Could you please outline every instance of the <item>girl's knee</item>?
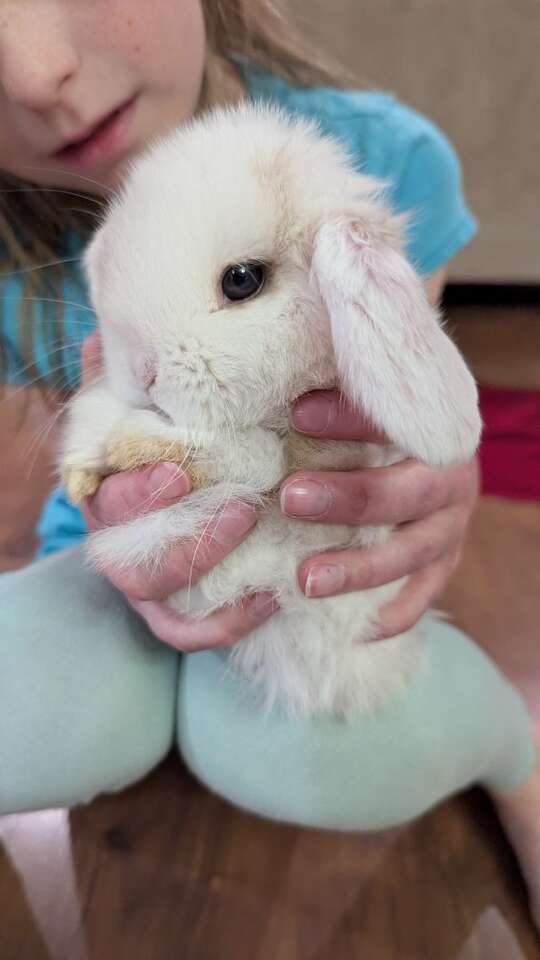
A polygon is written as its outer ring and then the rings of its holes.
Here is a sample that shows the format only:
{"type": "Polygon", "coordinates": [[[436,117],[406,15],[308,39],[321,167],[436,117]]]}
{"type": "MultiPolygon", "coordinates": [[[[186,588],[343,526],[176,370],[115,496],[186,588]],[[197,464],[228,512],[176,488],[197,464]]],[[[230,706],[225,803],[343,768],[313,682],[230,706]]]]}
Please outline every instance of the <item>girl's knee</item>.
{"type": "Polygon", "coordinates": [[[174,733],[178,655],[151,637],[142,622],[126,608],[120,598],[97,577],[77,562],[77,556],[58,556],[0,580],[0,671],[2,695],[0,699],[0,810],[10,812],[84,802],[97,793],[117,789],[141,777],[159,761],[173,743],[174,733]]]}
{"type": "Polygon", "coordinates": [[[371,725],[365,718],[351,725],[331,720],[311,723],[290,721],[276,710],[267,716],[248,695],[241,682],[224,673],[222,660],[214,653],[200,653],[183,660],[179,682],[177,746],[186,764],[195,776],[212,791],[237,806],[264,817],[308,827],[364,831],[382,829],[415,818],[440,798],[440,794],[426,789],[424,778],[417,776],[417,767],[397,745],[401,735],[396,725],[393,748],[390,744],[393,726],[384,720],[371,725]]]}

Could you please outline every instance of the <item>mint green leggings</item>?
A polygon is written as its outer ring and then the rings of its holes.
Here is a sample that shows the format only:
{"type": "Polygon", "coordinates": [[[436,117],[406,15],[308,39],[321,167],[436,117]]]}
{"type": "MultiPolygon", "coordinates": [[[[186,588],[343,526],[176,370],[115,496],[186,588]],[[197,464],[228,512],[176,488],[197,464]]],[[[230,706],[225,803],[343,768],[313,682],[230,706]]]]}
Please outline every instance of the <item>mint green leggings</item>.
{"type": "Polygon", "coordinates": [[[235,679],[224,672],[224,653],[204,652],[184,657],[154,639],[108,584],[84,566],[80,549],[55,555],[24,570],[0,576],[0,813],[79,804],[103,792],[116,791],[143,777],[175,745],[196,776],[212,790],[241,807],[269,817],[310,826],[362,830],[378,829],[412,819],[447,795],[476,782],[501,791],[521,784],[533,770],[535,758],[529,720],[520,698],[481,651],[461,633],[447,624],[436,624],[429,639],[427,663],[401,698],[371,717],[347,724],[335,721],[291,723],[278,713],[264,717],[235,679]]]}

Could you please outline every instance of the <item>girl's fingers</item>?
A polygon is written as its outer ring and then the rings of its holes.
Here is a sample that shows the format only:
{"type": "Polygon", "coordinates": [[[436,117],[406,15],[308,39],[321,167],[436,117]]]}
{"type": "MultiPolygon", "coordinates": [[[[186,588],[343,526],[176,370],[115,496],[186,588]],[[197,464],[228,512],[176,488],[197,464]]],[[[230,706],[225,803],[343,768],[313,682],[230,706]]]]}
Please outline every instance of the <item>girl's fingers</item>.
{"type": "Polygon", "coordinates": [[[145,567],[118,568],[114,567],[106,568],[104,572],[110,581],[132,601],[163,601],[177,591],[197,581],[242,542],[254,526],[257,518],[255,508],[239,502],[232,503],[210,524],[201,536],[179,541],[171,547],[154,574],[145,567]]]}
{"type": "Polygon", "coordinates": [[[475,460],[453,467],[433,469],[412,460],[407,460],[390,466],[342,472],[301,472],[288,477],[282,485],[280,496],[281,508],[286,515],[316,522],[358,525],[395,525],[424,517],[447,506],[460,504],[468,516],[472,509],[477,493],[477,465],[475,460]]]}
{"type": "Polygon", "coordinates": [[[343,396],[336,391],[326,390],[322,391],[314,391],[299,398],[294,405],[291,412],[292,423],[297,431],[310,435],[332,439],[364,440],[376,443],[388,443],[388,439],[384,434],[373,427],[366,418],[352,408],[346,401],[343,396]]]}
{"type": "Polygon", "coordinates": [[[131,601],[131,605],[144,619],[154,634],[164,642],[177,649],[186,653],[234,644],[271,616],[279,608],[275,599],[269,592],[245,596],[239,603],[223,608],[199,620],[188,615],[176,613],[164,604],[145,601],[131,601]]]}
{"type": "Polygon", "coordinates": [[[287,515],[317,522],[362,525],[398,524],[422,517],[444,506],[449,502],[452,479],[451,471],[432,469],[410,460],[392,466],[340,472],[297,473],[288,478],[282,486],[280,495],[282,511],[287,515]]]}
{"type": "Polygon", "coordinates": [[[435,602],[442,593],[451,574],[457,565],[459,558],[459,551],[449,557],[422,569],[413,574],[393,601],[379,610],[378,623],[378,628],[377,640],[387,639],[411,629],[435,602]]]}
{"type": "Polygon", "coordinates": [[[187,494],[191,488],[190,476],[175,463],[162,462],[148,467],[127,471],[112,475],[104,479],[95,495],[85,502],[82,509],[83,514],[90,530],[94,531],[106,526],[118,524],[161,508],[167,507],[187,494]]]}
{"type": "Polygon", "coordinates": [[[306,596],[315,598],[374,588],[400,579],[455,553],[461,541],[462,535],[461,518],[456,516],[456,511],[449,509],[433,514],[426,518],[404,526],[394,532],[386,542],[367,548],[330,551],[308,559],[300,565],[298,575],[299,584],[306,596]]]}

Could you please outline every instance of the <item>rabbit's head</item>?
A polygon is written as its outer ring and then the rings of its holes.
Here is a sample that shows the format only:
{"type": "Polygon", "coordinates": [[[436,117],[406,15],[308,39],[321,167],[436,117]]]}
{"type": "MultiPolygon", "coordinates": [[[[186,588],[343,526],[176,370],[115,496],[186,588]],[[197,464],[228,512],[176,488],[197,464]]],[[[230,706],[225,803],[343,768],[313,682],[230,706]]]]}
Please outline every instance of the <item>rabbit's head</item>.
{"type": "Polygon", "coordinates": [[[468,457],[477,445],[480,429],[475,384],[460,355],[441,328],[419,279],[401,252],[402,221],[390,214],[374,181],[355,172],[340,146],[304,120],[293,120],[271,107],[245,105],[232,110],[212,112],[153,145],[146,155],[134,163],[124,186],[87,250],[86,263],[92,298],[102,330],[107,375],[111,388],[134,406],[151,407],[202,437],[213,431],[258,424],[277,429],[287,427],[290,402],[310,389],[337,385],[403,453],[437,465],[468,457]]]}

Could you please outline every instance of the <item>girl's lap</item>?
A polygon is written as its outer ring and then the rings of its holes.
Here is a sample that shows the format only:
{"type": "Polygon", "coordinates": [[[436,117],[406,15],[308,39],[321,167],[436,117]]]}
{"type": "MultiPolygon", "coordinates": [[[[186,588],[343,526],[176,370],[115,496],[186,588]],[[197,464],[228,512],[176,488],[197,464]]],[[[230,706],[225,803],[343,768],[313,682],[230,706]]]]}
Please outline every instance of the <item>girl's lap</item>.
{"type": "Polygon", "coordinates": [[[196,776],[230,801],[269,817],[310,825],[348,829],[377,828],[415,816],[442,797],[485,775],[500,775],[510,786],[524,776],[530,759],[530,735],[521,702],[478,648],[448,624],[431,625],[426,663],[403,698],[368,721],[303,723],[287,720],[277,710],[265,715],[225,668],[225,651],[209,651],[184,657],[179,672],[180,654],[154,639],[116,591],[84,565],[80,549],[59,553],[26,569],[0,577],[0,812],[84,803],[97,794],[120,789],[145,775],[168,752],[176,737],[178,749],[196,776]],[[508,757],[499,758],[509,736],[513,744],[508,757]]]}
{"type": "Polygon", "coordinates": [[[479,781],[496,790],[508,790],[527,779],[536,761],[529,720],[521,700],[483,653],[465,635],[445,622],[430,622],[424,663],[401,697],[371,716],[346,723],[330,719],[307,722],[286,719],[277,709],[266,714],[225,666],[221,651],[207,651],[184,658],[180,669],[177,732],[178,748],[191,771],[212,790],[241,807],[271,818],[316,827],[362,831],[385,828],[414,818],[446,796],[479,781]]]}

